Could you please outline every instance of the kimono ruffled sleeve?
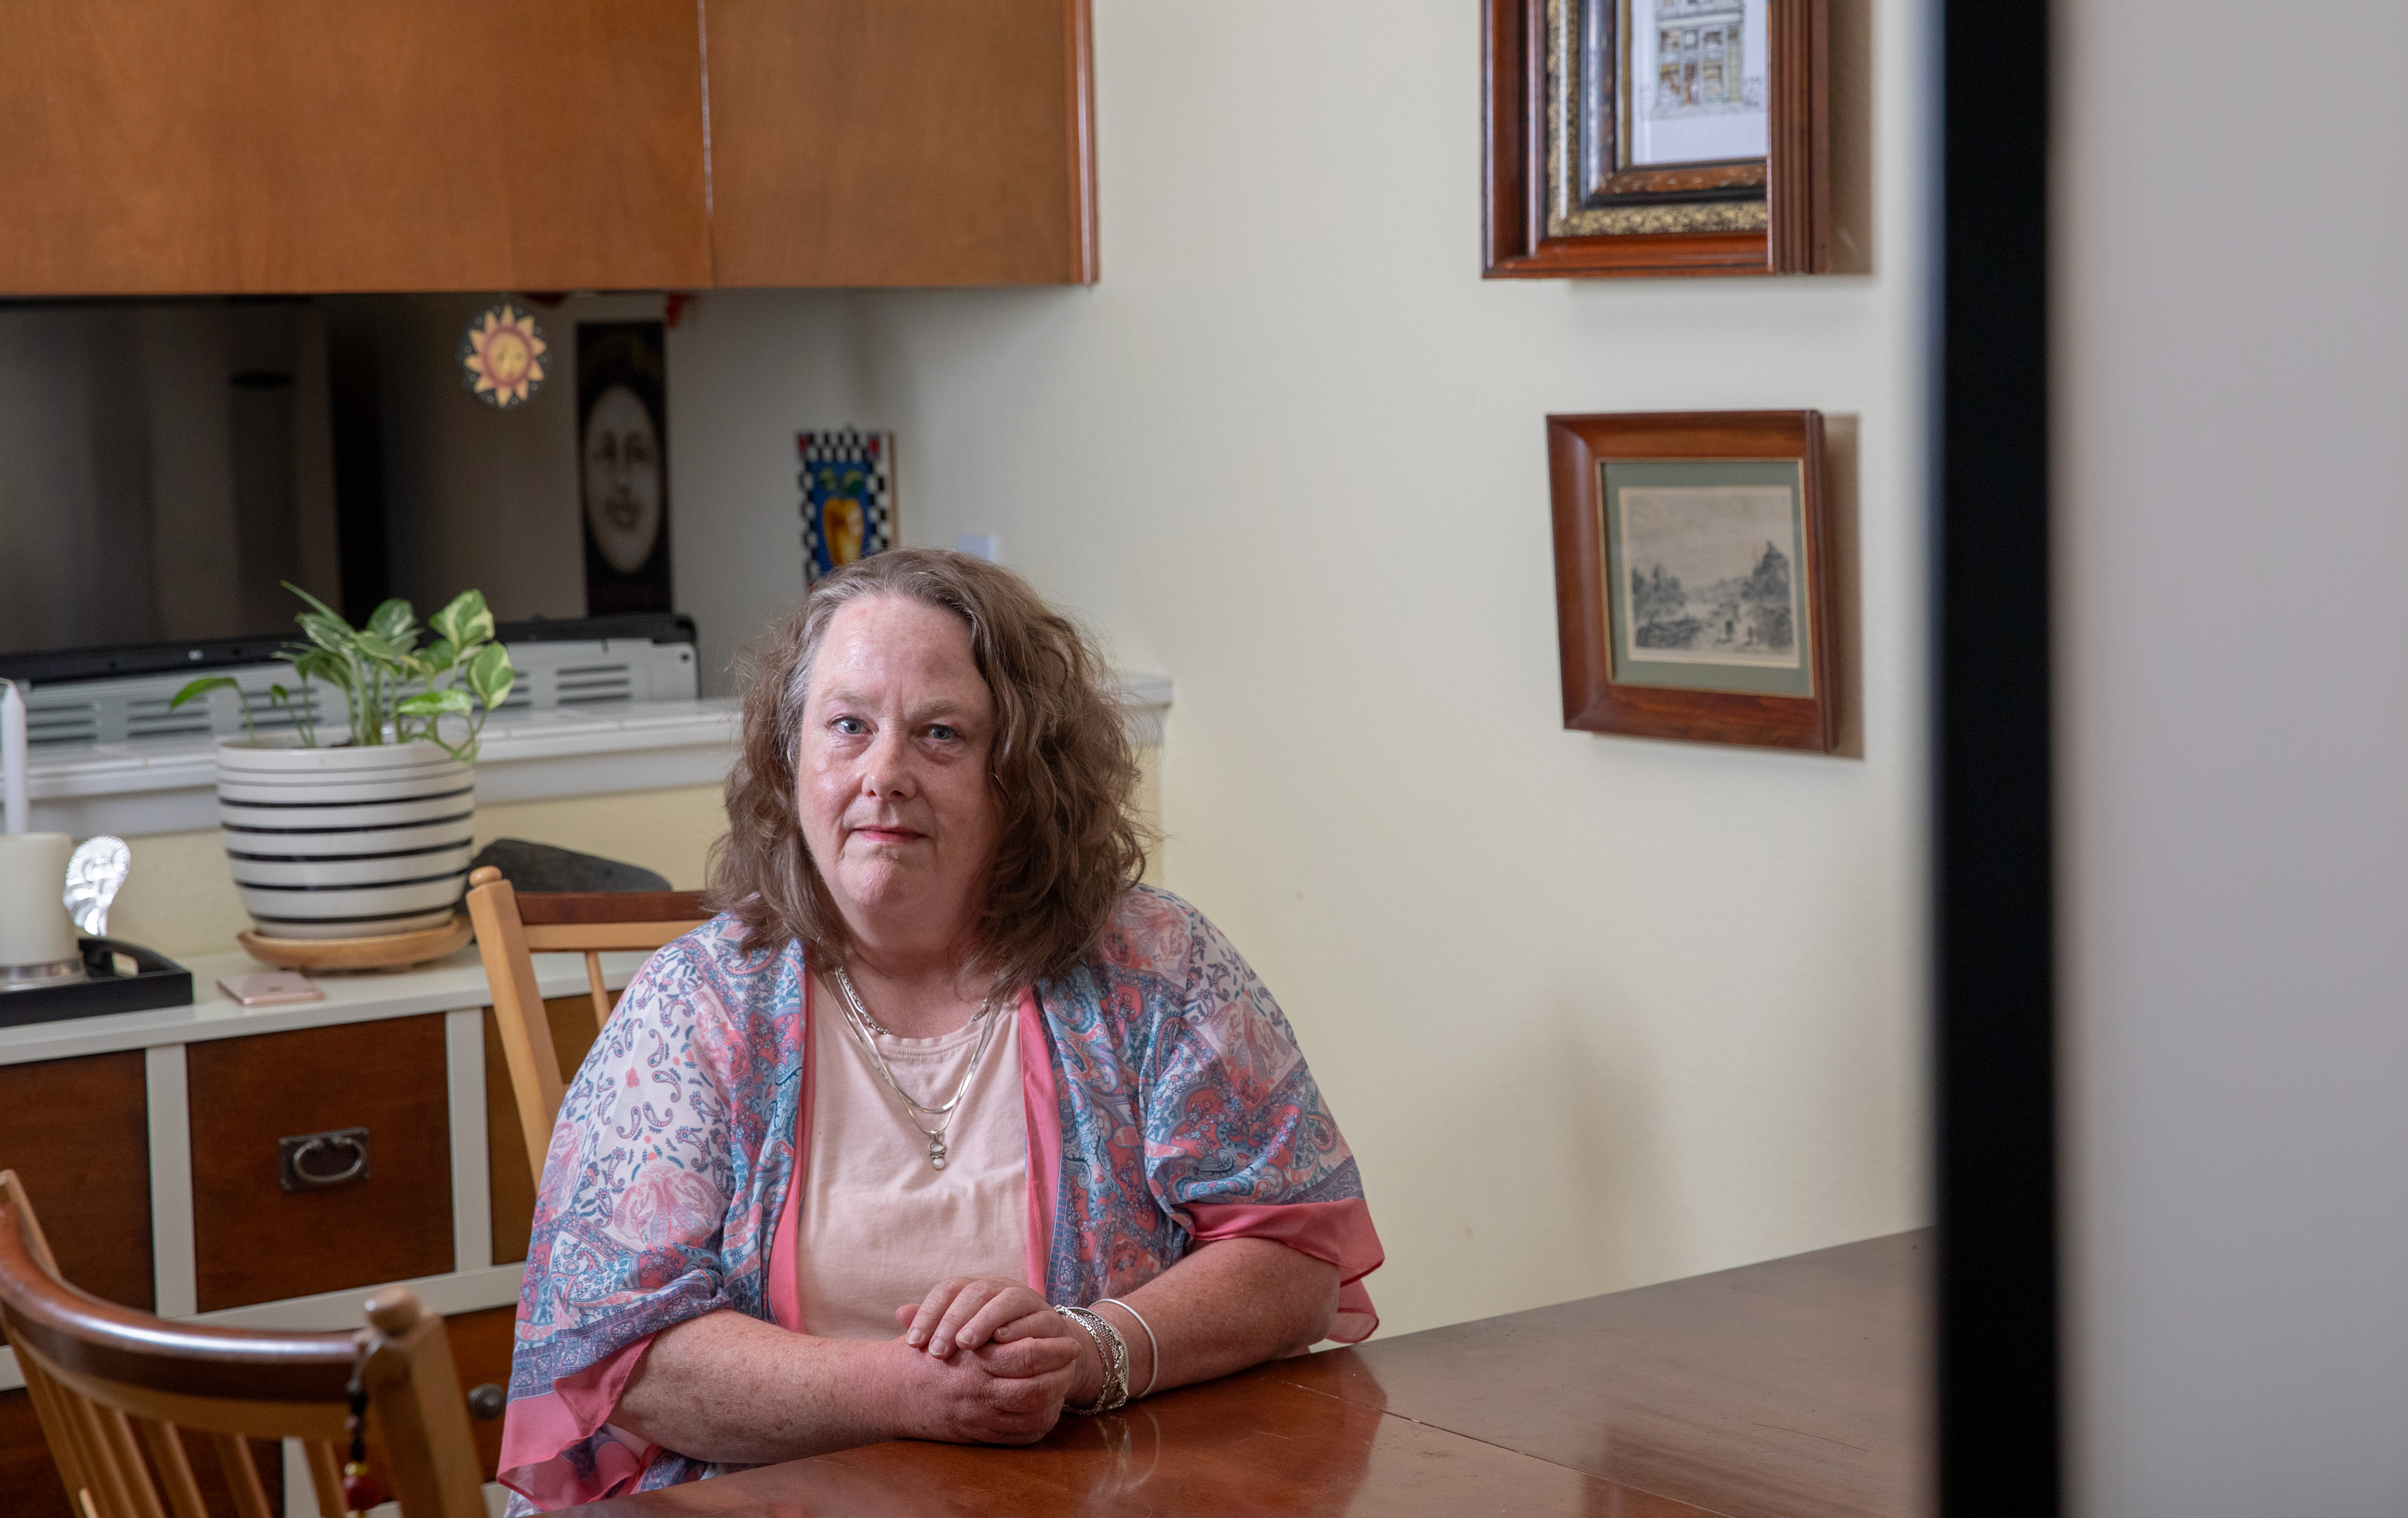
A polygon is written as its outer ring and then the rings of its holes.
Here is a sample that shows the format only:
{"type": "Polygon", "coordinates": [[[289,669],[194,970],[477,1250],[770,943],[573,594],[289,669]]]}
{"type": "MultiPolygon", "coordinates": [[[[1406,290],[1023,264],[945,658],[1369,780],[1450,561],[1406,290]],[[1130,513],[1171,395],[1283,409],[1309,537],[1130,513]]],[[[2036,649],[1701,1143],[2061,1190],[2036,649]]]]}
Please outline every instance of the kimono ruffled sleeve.
{"type": "Polygon", "coordinates": [[[1272,1239],[1339,1267],[1341,1292],[1332,1338],[1351,1344],[1369,1336],[1378,1319],[1362,1280],[1384,1260],[1354,1157],[1319,1092],[1290,1026],[1270,994],[1226,938],[1197,911],[1173,897],[1141,889],[1130,894],[1112,936],[1122,950],[1143,956],[1175,991],[1176,1006],[1157,1021],[1140,1069],[1145,1175],[1158,1203],[1199,1242],[1243,1237],[1272,1239]]]}
{"type": "Polygon", "coordinates": [[[740,1161],[731,1132],[731,1096],[749,1066],[740,1015],[711,971],[716,924],[708,924],[655,953],[637,975],[566,1095],[538,1189],[520,1304],[500,1467],[502,1482],[541,1510],[585,1502],[636,1488],[659,1452],[610,1423],[623,1388],[654,1335],[675,1325],[732,1305],[724,1244],[740,1161]]]}

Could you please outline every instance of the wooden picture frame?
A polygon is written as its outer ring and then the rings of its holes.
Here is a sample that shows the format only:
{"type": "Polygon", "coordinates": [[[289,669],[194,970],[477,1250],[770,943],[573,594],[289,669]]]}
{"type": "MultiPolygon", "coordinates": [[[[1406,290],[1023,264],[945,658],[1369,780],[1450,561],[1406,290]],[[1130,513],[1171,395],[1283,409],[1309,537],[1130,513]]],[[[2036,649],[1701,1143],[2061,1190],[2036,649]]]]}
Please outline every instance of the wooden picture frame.
{"type": "MultiPolygon", "coordinates": [[[[1484,276],[1497,278],[1822,273],[1828,271],[1830,219],[1827,0],[1484,0],[1484,276]],[[1690,9],[1743,12],[1747,36],[1765,35],[1764,106],[1734,60],[1728,88],[1747,87],[1731,109],[1760,128],[1764,154],[1689,162],[1674,150],[1662,162],[1634,162],[1633,101],[1646,97],[1626,87],[1634,64],[1644,67],[1656,48],[1654,28],[1633,30],[1666,6],[1666,36],[1690,9]]],[[[1658,62],[1668,84],[1678,70],[1658,62]]],[[[1691,150],[1716,152],[1710,139],[1691,150]]],[[[1725,68],[1719,50],[1707,66],[1725,68]]]]}
{"type": "Polygon", "coordinates": [[[1824,422],[1820,412],[1808,410],[1551,416],[1547,418],[1564,721],[1567,729],[1830,752],[1839,746],[1832,536],[1824,488],[1824,422]]]}

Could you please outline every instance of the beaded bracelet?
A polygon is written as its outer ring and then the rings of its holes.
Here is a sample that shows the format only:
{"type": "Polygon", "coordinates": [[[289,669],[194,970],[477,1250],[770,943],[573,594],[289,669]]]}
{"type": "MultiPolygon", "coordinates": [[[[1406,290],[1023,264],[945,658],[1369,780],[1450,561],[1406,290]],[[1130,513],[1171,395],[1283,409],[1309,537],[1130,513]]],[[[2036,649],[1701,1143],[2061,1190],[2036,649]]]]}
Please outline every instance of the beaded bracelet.
{"type": "Polygon", "coordinates": [[[1067,1411],[1092,1417],[1115,1411],[1127,1401],[1128,1352],[1120,1333],[1109,1320],[1085,1308],[1054,1305],[1054,1311],[1082,1329],[1095,1343],[1103,1370],[1103,1382],[1096,1404],[1086,1408],[1065,1402],[1067,1411]]]}

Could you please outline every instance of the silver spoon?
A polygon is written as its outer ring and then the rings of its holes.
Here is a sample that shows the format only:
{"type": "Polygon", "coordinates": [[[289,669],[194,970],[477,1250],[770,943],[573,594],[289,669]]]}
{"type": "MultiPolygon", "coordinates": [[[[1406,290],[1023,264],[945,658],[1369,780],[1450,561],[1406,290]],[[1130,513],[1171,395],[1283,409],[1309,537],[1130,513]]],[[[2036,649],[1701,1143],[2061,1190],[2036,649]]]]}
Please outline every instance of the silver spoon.
{"type": "Polygon", "coordinates": [[[130,871],[130,849],[121,838],[103,835],[88,838],[72,852],[66,873],[63,902],[80,931],[91,938],[106,938],[108,912],[130,871]]]}

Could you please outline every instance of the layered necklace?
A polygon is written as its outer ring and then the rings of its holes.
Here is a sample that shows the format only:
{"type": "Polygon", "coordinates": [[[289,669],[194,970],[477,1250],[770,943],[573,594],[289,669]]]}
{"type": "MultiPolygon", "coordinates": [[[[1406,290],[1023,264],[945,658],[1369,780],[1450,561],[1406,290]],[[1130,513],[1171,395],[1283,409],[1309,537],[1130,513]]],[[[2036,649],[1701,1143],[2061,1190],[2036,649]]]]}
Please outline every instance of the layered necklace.
{"type": "Polygon", "coordinates": [[[842,965],[833,966],[834,978],[848,1006],[848,1023],[883,1084],[903,1103],[906,1119],[926,1138],[928,1158],[934,1169],[945,1169],[949,1156],[944,1135],[973,1083],[999,1018],[993,1015],[996,998],[989,996],[970,1020],[983,1024],[969,1064],[951,1100],[937,1107],[920,1103],[900,1086],[877,1047],[877,1035],[900,1038],[872,1018],[842,965]],[[932,1129],[923,1118],[936,1121],[932,1129]]]}

